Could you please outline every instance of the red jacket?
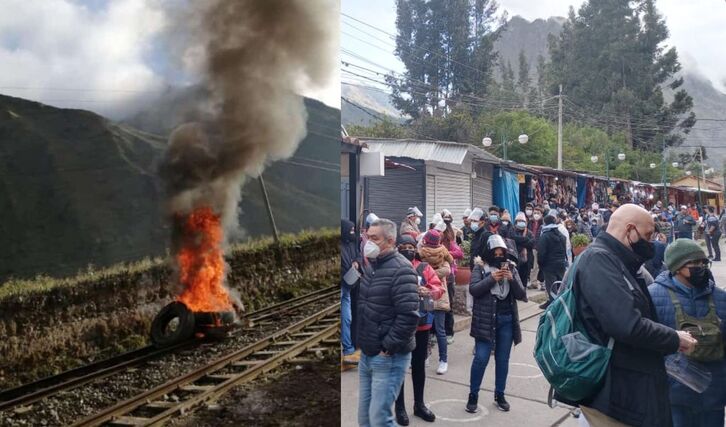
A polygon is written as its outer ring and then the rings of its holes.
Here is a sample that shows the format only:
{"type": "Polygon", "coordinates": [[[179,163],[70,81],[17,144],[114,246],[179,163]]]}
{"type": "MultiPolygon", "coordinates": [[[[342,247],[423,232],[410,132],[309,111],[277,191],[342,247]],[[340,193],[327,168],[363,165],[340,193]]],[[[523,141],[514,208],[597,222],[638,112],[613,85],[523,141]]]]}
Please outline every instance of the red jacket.
{"type": "MultiPolygon", "coordinates": [[[[442,284],[435,271],[430,265],[427,265],[422,272],[426,282],[425,287],[429,289],[431,295],[434,300],[438,300],[446,290],[442,286],[442,284]]],[[[430,330],[432,326],[430,323],[425,325],[417,326],[417,331],[421,331],[430,330]]],[[[415,270],[421,262],[420,260],[414,259],[412,264],[415,270]]]]}

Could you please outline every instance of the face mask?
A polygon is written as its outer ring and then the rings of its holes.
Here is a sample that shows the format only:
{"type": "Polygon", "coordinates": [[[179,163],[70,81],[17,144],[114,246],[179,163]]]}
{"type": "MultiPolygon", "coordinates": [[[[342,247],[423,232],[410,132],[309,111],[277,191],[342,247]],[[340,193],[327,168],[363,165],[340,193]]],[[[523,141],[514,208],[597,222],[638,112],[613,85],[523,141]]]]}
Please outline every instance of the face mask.
{"type": "Polygon", "coordinates": [[[503,220],[502,222],[503,226],[504,224],[505,226],[509,224],[509,221],[505,220],[503,220]]]}
{"type": "Polygon", "coordinates": [[[526,228],[526,222],[522,221],[518,221],[516,224],[517,228],[521,230],[522,230],[526,228]]]}
{"type": "Polygon", "coordinates": [[[645,260],[652,259],[655,253],[655,247],[653,242],[644,240],[636,229],[634,229],[639,239],[634,243],[631,242],[628,234],[628,241],[633,251],[637,255],[641,257],[645,260]]]}
{"type": "Polygon", "coordinates": [[[376,244],[369,240],[370,241],[367,241],[364,247],[364,255],[368,258],[373,259],[377,258],[380,253],[380,247],[376,244]]]}
{"type": "Polygon", "coordinates": [[[496,223],[500,220],[499,219],[498,215],[490,215],[489,218],[490,222],[495,223],[496,223]]]}
{"type": "Polygon", "coordinates": [[[408,250],[401,250],[399,251],[404,257],[410,261],[413,261],[415,254],[415,250],[411,249],[406,249],[408,250]]]}
{"type": "Polygon", "coordinates": [[[526,211],[525,209],[525,213],[527,216],[531,216],[533,212],[532,210],[528,209],[526,211]]]}
{"type": "Polygon", "coordinates": [[[688,267],[690,275],[689,281],[695,288],[702,289],[708,285],[710,276],[710,270],[706,267],[703,266],[699,267],[688,267]]]}
{"type": "Polygon", "coordinates": [[[415,222],[416,225],[420,225],[421,221],[422,220],[418,217],[416,217],[415,222]]]}
{"type": "Polygon", "coordinates": [[[500,268],[503,263],[507,262],[507,258],[505,257],[493,257],[492,260],[492,266],[498,268],[500,268]]]}
{"type": "Polygon", "coordinates": [[[448,225],[449,224],[451,224],[453,220],[451,219],[444,219],[444,223],[448,225]]]}
{"type": "Polygon", "coordinates": [[[479,228],[479,223],[477,222],[472,222],[470,226],[471,230],[474,232],[476,232],[479,228]]]}
{"type": "Polygon", "coordinates": [[[541,214],[537,213],[536,212],[533,216],[534,219],[538,221],[539,220],[542,218],[541,214]]]}

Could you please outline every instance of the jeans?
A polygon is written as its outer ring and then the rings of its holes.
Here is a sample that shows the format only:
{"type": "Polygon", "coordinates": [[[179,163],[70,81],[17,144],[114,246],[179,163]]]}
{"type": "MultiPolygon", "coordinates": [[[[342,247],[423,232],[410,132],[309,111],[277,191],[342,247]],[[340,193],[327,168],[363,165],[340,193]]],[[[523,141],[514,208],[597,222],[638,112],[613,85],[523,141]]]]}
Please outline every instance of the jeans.
{"type": "Polygon", "coordinates": [[[724,427],[724,408],[713,409],[709,410],[702,409],[700,410],[689,407],[677,405],[672,405],[671,409],[674,427],[724,427]]]}
{"type": "Polygon", "coordinates": [[[708,234],[704,232],[704,239],[706,243],[709,258],[712,258],[713,256],[712,245],[712,238],[708,234]]]}
{"type": "Polygon", "coordinates": [[[447,336],[445,328],[446,320],[445,321],[447,312],[439,310],[435,310],[434,313],[434,325],[435,333],[437,341],[437,345],[439,354],[439,361],[447,362],[447,336]]]}
{"type": "Polygon", "coordinates": [[[411,360],[411,353],[399,353],[389,356],[376,355],[372,357],[362,353],[358,366],[359,374],[359,393],[358,422],[360,426],[366,426],[379,427],[383,426],[392,427],[396,426],[392,409],[393,404],[400,390],[407,369],[411,360]]]}
{"type": "Polygon", "coordinates": [[[453,274],[447,284],[447,290],[450,302],[451,310],[446,312],[445,321],[445,330],[447,336],[454,336],[454,315],[453,310],[455,298],[455,282],[453,274]]]}
{"type": "Polygon", "coordinates": [[[470,377],[470,392],[477,397],[491,353],[492,345],[494,345],[495,362],[495,393],[504,393],[508,372],[510,355],[513,343],[513,314],[496,315],[496,323],[495,338],[494,342],[478,339],[475,340],[475,355],[472,363],[470,377]]]}
{"type": "Polygon", "coordinates": [[[714,254],[714,259],[716,260],[720,260],[721,258],[721,252],[719,244],[720,236],[721,238],[721,233],[717,232],[710,238],[711,244],[713,248],[714,254]]]}
{"type": "Polygon", "coordinates": [[[352,343],[351,334],[351,324],[352,318],[350,289],[343,284],[341,287],[341,340],[343,355],[349,355],[354,353],[355,349],[352,343]]]}
{"type": "MultiPolygon", "coordinates": [[[[425,369],[425,362],[428,351],[428,344],[430,329],[423,331],[417,331],[415,336],[416,346],[412,353],[411,364],[411,373],[413,385],[414,397],[415,404],[424,404],[424,390],[426,374],[425,369]]],[[[404,386],[402,383],[396,403],[396,408],[405,409],[404,386]]]]}

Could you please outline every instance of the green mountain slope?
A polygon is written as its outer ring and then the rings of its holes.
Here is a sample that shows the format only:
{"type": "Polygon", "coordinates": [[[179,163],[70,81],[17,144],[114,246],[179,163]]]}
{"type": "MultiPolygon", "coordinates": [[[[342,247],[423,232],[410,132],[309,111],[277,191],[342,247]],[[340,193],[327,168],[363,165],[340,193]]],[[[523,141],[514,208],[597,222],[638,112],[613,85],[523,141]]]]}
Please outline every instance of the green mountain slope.
{"type": "MultiPolygon", "coordinates": [[[[166,145],[166,138],[139,130],[127,124],[117,124],[88,111],[56,108],[17,98],[0,96],[0,234],[4,243],[0,246],[0,282],[10,277],[26,277],[38,274],[63,275],[72,273],[89,265],[103,266],[165,253],[168,241],[168,229],[161,210],[162,194],[156,175],[156,167],[166,145]]],[[[282,232],[305,228],[337,225],[339,196],[339,111],[307,99],[310,132],[291,161],[302,165],[281,162],[270,167],[265,173],[271,200],[282,232]]],[[[248,236],[271,234],[257,180],[249,181],[243,189],[241,224],[248,236]]]]}

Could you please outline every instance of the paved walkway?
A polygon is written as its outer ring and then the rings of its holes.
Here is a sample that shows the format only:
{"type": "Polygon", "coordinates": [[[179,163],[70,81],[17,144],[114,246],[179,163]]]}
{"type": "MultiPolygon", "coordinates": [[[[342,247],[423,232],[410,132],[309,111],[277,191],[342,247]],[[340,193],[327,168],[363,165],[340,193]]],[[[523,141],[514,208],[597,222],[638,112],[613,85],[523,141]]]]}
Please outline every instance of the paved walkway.
{"type": "MultiPolygon", "coordinates": [[[[521,322],[523,342],[512,350],[506,395],[511,405],[511,412],[500,412],[493,404],[494,374],[494,358],[492,357],[487,368],[479,397],[480,411],[476,414],[469,414],[464,409],[468,395],[469,373],[472,358],[473,340],[469,335],[468,322],[466,328],[455,335],[455,342],[448,347],[449,371],[444,375],[436,375],[436,350],[435,346],[428,371],[425,392],[425,401],[438,418],[434,423],[428,423],[412,415],[413,393],[410,374],[406,376],[406,404],[412,426],[460,426],[470,425],[547,427],[551,426],[578,427],[578,421],[570,415],[570,409],[563,407],[549,408],[546,403],[549,386],[539,370],[532,356],[538,319],[539,310],[536,303],[531,303],[519,304],[520,319],[528,319],[521,322]]],[[[354,369],[341,373],[341,426],[357,426],[358,372],[354,369]]],[[[719,287],[726,288],[726,261],[713,264],[712,271],[719,287]]],[[[532,297],[542,292],[528,291],[532,297]]]]}

